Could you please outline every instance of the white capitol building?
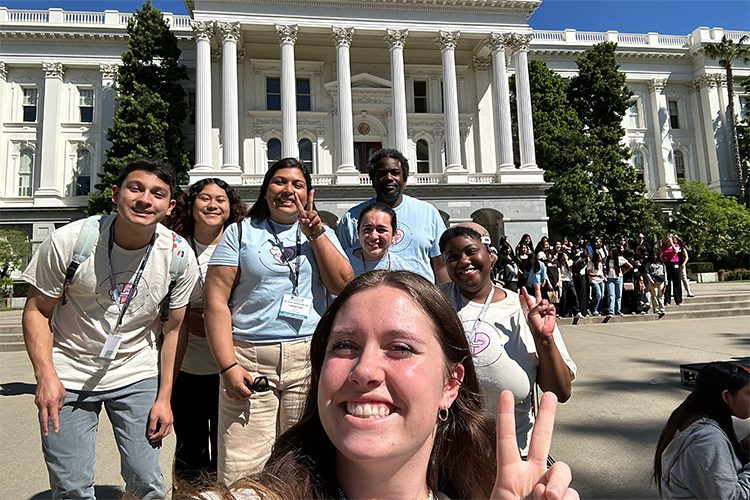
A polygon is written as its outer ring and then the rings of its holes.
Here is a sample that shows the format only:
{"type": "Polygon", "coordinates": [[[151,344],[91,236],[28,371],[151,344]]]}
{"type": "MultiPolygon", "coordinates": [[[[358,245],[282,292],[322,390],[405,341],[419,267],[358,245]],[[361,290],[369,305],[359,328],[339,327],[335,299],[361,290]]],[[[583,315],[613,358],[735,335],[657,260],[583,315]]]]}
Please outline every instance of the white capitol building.
{"type": "MultiPolygon", "coordinates": [[[[726,82],[724,69],[703,55],[702,47],[726,36],[736,41],[745,33],[699,28],[684,36],[532,30],[527,22],[541,0],[235,0],[186,2],[191,16],[166,15],[179,41],[191,80],[182,82],[189,94],[190,116],[184,127],[194,164],[190,180],[219,176],[240,189],[247,202],[253,200],[269,163],[286,156],[299,157],[312,168],[316,203],[325,220],[333,226],[348,208],[374,194],[364,170],[369,153],[384,146],[402,150],[412,165],[406,193],[434,204],[449,224],[473,219],[490,228],[494,240],[506,233],[515,243],[527,231],[535,240],[547,232],[543,171],[536,166],[528,78],[528,59],[539,59],[566,79],[576,74],[576,57],[601,41],[618,42],[618,61],[635,96],[625,118],[626,142],[633,152],[632,162],[647,184],[649,196],[670,208],[682,198],[676,179],[700,180],[713,190],[728,194],[737,193],[736,172],[732,166],[726,85],[734,85],[737,111],[750,104],[739,82],[750,76],[750,68],[737,61],[733,82],[726,82]],[[508,75],[516,74],[518,123],[512,123],[508,75]],[[513,155],[511,128],[518,127],[519,154],[513,155]]],[[[127,45],[126,23],[131,13],[9,10],[0,6],[0,229],[20,229],[39,242],[55,227],[81,217],[109,145],[105,137],[115,112],[113,87],[120,58],[127,45]]]]}

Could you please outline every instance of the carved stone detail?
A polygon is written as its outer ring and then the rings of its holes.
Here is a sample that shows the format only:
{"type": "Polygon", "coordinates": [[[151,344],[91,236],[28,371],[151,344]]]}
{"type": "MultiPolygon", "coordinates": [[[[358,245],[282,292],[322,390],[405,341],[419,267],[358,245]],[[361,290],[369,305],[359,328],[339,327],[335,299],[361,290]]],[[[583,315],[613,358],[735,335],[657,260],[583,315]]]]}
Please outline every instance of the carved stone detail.
{"type": "Polygon", "coordinates": [[[5,62],[0,61],[0,79],[7,81],[8,74],[8,70],[5,62]]]}
{"type": "Polygon", "coordinates": [[[118,72],[118,64],[107,64],[99,63],[99,69],[102,74],[102,79],[116,79],[118,72]]]}
{"type": "Polygon", "coordinates": [[[406,39],[408,35],[408,30],[399,30],[387,29],[384,39],[388,44],[389,48],[400,47],[404,47],[406,39]]]}
{"type": "Polygon", "coordinates": [[[64,70],[62,62],[43,62],[42,65],[45,72],[45,78],[57,78],[62,80],[64,76],[64,70]]]}
{"type": "Polygon", "coordinates": [[[647,85],[650,92],[661,92],[665,87],[668,79],[663,79],[655,78],[647,82],[647,85]]]}
{"type": "Polygon", "coordinates": [[[332,27],[332,37],[337,47],[342,45],[351,46],[352,41],[354,32],[354,28],[348,28],[332,27]]]}
{"type": "Polygon", "coordinates": [[[197,40],[205,40],[210,41],[212,34],[214,30],[214,22],[209,22],[193,21],[192,26],[194,38],[197,40]]]}
{"type": "Polygon", "coordinates": [[[275,25],[277,32],[278,39],[280,44],[286,43],[290,43],[295,44],[297,40],[298,29],[298,25],[291,25],[287,26],[281,25],[275,25]]]}
{"type": "Polygon", "coordinates": [[[504,49],[508,46],[510,39],[510,34],[496,33],[491,33],[486,40],[486,44],[491,51],[494,52],[497,50],[504,49]]]}
{"type": "Polygon", "coordinates": [[[460,31],[449,32],[445,31],[440,31],[435,41],[441,50],[445,50],[450,49],[455,50],[458,41],[460,37],[460,31]]]}
{"type": "Polygon", "coordinates": [[[221,37],[222,41],[235,41],[238,45],[241,44],[241,30],[239,22],[231,23],[220,22],[216,22],[215,25],[221,37]]]}
{"type": "Polygon", "coordinates": [[[473,66],[475,70],[487,70],[491,64],[492,61],[491,57],[484,57],[474,56],[473,61],[473,66]]]}

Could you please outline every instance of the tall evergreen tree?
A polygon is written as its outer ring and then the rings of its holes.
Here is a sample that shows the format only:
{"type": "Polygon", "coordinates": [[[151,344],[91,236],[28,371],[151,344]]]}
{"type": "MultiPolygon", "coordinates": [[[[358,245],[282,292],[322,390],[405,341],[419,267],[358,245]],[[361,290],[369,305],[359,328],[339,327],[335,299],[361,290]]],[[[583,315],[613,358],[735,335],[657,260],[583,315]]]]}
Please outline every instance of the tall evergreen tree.
{"type": "Polygon", "coordinates": [[[746,204],[745,193],[745,178],[740,157],[740,150],[737,129],[737,119],[734,107],[733,61],[738,59],[746,62],[750,62],[750,47],[743,44],[750,39],[748,35],[742,36],[736,43],[724,34],[720,43],[706,45],[704,48],[705,56],[718,60],[720,66],[724,68],[726,72],[727,87],[728,95],[728,112],[730,120],[730,130],[733,149],[733,160],[738,178],[739,196],[741,203],[746,204]]]}
{"type": "Polygon", "coordinates": [[[129,38],[128,48],[122,55],[122,66],[118,69],[117,88],[117,100],[119,107],[115,116],[113,126],[107,133],[107,139],[113,144],[106,152],[107,159],[103,166],[104,173],[100,177],[101,182],[95,186],[100,192],[89,196],[88,214],[111,213],[116,209],[111,202],[111,187],[115,182],[122,168],[134,158],[149,157],[166,161],[173,165],[178,173],[180,182],[186,182],[190,163],[184,147],[185,138],[182,129],[188,111],[185,92],[180,81],[188,79],[186,67],[179,64],[181,53],[176,38],[160,11],[152,7],[151,1],[147,0],[129,21],[127,27],[129,38]]]}

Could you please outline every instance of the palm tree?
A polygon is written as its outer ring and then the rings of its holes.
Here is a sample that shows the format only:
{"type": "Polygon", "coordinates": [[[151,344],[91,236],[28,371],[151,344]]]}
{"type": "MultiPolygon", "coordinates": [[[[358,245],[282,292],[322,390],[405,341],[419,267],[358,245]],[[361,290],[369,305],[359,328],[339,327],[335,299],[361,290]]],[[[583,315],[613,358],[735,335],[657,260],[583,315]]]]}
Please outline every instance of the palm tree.
{"type": "Polygon", "coordinates": [[[734,60],[741,59],[746,63],[750,62],[750,48],[743,45],[750,37],[748,35],[744,35],[735,43],[724,34],[720,43],[711,44],[704,46],[704,52],[706,56],[718,60],[719,64],[726,70],[726,76],[728,95],[728,110],[730,118],[730,125],[735,167],[737,171],[739,187],[739,198],[741,203],[745,204],[745,184],[740,157],[739,146],[737,132],[737,122],[734,105],[733,70],[732,64],[734,60]]]}

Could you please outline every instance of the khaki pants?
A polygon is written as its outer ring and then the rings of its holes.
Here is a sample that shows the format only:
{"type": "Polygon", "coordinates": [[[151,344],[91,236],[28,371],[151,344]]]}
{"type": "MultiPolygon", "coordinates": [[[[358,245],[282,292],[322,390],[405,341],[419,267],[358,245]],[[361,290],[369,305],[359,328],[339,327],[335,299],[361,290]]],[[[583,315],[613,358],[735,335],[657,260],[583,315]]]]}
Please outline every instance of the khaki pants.
{"type": "Polygon", "coordinates": [[[653,284],[649,284],[649,288],[651,292],[651,298],[652,312],[656,313],[665,312],[665,306],[663,297],[664,291],[664,282],[658,282],[653,284]]]}
{"type": "Polygon", "coordinates": [[[218,481],[228,485],[240,478],[259,471],[268,459],[276,437],[297,422],[300,416],[309,385],[310,369],[309,355],[310,337],[301,340],[270,344],[253,344],[234,340],[237,362],[254,377],[262,375],[267,377],[271,390],[254,393],[249,399],[235,400],[228,398],[222,384],[219,396],[218,442],[218,481]]]}

